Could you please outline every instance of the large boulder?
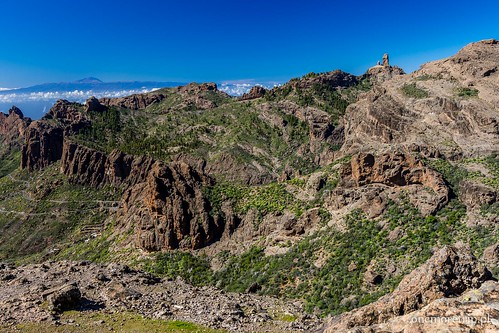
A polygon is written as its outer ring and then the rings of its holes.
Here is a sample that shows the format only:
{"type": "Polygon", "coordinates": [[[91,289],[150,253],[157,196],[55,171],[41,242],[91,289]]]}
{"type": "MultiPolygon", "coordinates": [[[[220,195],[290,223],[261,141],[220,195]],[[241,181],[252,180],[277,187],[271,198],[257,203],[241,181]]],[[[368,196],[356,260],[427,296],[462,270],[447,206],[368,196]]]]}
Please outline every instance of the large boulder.
{"type": "Polygon", "coordinates": [[[491,272],[475,258],[468,247],[463,246],[459,247],[446,246],[435,253],[427,262],[404,277],[398,287],[390,294],[384,296],[375,302],[347,313],[331,318],[323,330],[324,333],[345,332],[353,328],[364,327],[384,323],[395,317],[403,315],[420,309],[437,299],[444,297],[455,297],[460,295],[468,289],[478,288],[486,281],[493,279],[491,272]]]}
{"type": "Polygon", "coordinates": [[[52,291],[52,293],[47,297],[48,305],[50,310],[56,312],[61,312],[73,309],[77,306],[81,299],[81,293],[76,283],[70,283],[64,285],[57,289],[52,291]]]}

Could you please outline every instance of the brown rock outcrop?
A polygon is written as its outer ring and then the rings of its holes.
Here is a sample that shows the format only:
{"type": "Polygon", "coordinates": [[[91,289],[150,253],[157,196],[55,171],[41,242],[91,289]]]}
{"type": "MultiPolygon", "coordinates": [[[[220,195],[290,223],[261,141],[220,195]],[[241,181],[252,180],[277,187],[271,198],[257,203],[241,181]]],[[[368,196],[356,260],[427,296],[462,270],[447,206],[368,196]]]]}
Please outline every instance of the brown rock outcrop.
{"type": "Polygon", "coordinates": [[[482,205],[489,204],[493,204],[497,199],[497,193],[492,189],[482,184],[475,182],[466,180],[461,183],[459,188],[460,198],[466,205],[470,209],[479,209],[482,205]]]}
{"type": "Polygon", "coordinates": [[[65,136],[77,133],[83,128],[88,126],[89,122],[81,112],[81,105],[77,103],[73,103],[63,100],[58,100],[43,118],[30,124],[26,131],[25,138],[25,143],[22,150],[21,168],[30,170],[41,169],[61,159],[63,151],[63,145],[65,136]]]}
{"type": "Polygon", "coordinates": [[[251,88],[251,89],[248,93],[244,93],[240,98],[240,100],[249,100],[263,97],[266,93],[268,91],[264,88],[260,86],[255,86],[251,88]]]}
{"type": "Polygon", "coordinates": [[[203,83],[199,84],[199,83],[192,82],[184,86],[177,87],[177,91],[182,94],[197,94],[201,92],[210,91],[218,91],[218,89],[217,84],[212,82],[208,83],[203,83]]]}
{"type": "Polygon", "coordinates": [[[358,83],[358,78],[351,74],[344,72],[340,70],[335,70],[330,72],[329,72],[305,78],[300,80],[291,81],[287,84],[291,84],[295,88],[297,87],[302,89],[309,88],[317,84],[322,84],[329,85],[336,88],[341,87],[349,87],[354,85],[358,83]]]}
{"type": "Polygon", "coordinates": [[[41,169],[61,159],[62,153],[64,132],[62,128],[50,124],[44,121],[35,121],[30,125],[26,131],[25,139],[25,143],[22,148],[21,169],[36,170],[41,169]]]}
{"type": "Polygon", "coordinates": [[[367,73],[373,77],[382,77],[370,92],[360,95],[357,102],[348,107],[344,118],[345,134],[345,143],[342,149],[345,153],[364,151],[383,150],[389,146],[417,147],[421,150],[429,149],[448,159],[479,156],[496,153],[499,145],[499,86],[498,82],[499,42],[492,40],[469,44],[452,57],[422,65],[421,69],[409,75],[387,75],[384,69],[392,67],[374,66],[367,73]]]}
{"type": "Polygon", "coordinates": [[[498,267],[499,263],[499,242],[496,243],[488,247],[484,250],[483,256],[483,260],[489,268],[490,267],[498,267]]]}
{"type": "Polygon", "coordinates": [[[220,238],[224,230],[224,222],[217,217],[210,216],[211,205],[202,192],[202,187],[211,184],[211,179],[186,163],[180,161],[174,162],[168,166],[149,157],[137,157],[114,151],[109,155],[65,140],[61,163],[61,171],[73,182],[97,187],[107,184],[121,185],[125,184],[128,188],[123,196],[119,213],[121,225],[134,229],[136,245],[144,250],[151,251],[180,248],[195,249],[205,246],[220,238]]]}
{"type": "Polygon", "coordinates": [[[161,93],[151,92],[153,93],[141,94],[135,94],[130,96],[118,98],[103,98],[99,99],[99,103],[107,107],[111,107],[112,106],[120,108],[125,108],[133,110],[145,109],[150,105],[161,102],[167,96],[161,93]]]}
{"type": "Polygon", "coordinates": [[[189,249],[197,249],[207,245],[219,239],[224,231],[224,225],[223,221],[209,214],[211,208],[202,191],[202,186],[209,184],[210,180],[185,163],[173,163],[168,166],[155,162],[145,181],[136,185],[127,190],[123,197],[123,208],[122,212],[124,222],[130,226],[135,226],[135,240],[137,246],[147,251],[155,251],[166,249],[184,248],[189,249]]]}
{"type": "Polygon", "coordinates": [[[357,327],[347,331],[353,333],[398,333],[402,332],[413,333],[469,332],[478,333],[484,333],[497,332],[499,324],[499,311],[497,308],[497,302],[499,299],[499,283],[491,280],[486,282],[478,289],[474,289],[467,292],[461,296],[456,298],[445,298],[437,299],[421,309],[399,317],[394,318],[385,323],[372,325],[365,327],[357,327]]]}
{"type": "Polygon", "coordinates": [[[0,155],[4,149],[9,149],[15,147],[20,148],[21,142],[24,137],[26,129],[29,125],[31,123],[31,119],[24,116],[21,110],[17,107],[13,106],[6,115],[0,111],[0,141],[1,145],[0,150],[0,155]]]}
{"type": "Polygon", "coordinates": [[[93,96],[92,95],[85,103],[85,112],[102,112],[106,110],[107,110],[107,107],[106,106],[101,104],[98,99],[93,96]]]}
{"type": "Polygon", "coordinates": [[[391,188],[411,187],[416,185],[434,190],[431,195],[412,196],[413,203],[421,209],[424,214],[432,213],[447,203],[449,198],[449,189],[441,175],[412,156],[404,153],[388,153],[375,156],[367,153],[360,153],[353,156],[350,163],[343,166],[340,172],[341,180],[338,189],[334,190],[333,195],[342,197],[344,202],[339,206],[343,206],[363,198],[367,201],[368,210],[372,216],[378,216],[383,210],[387,202],[380,194],[387,186],[391,188]],[[383,185],[380,189],[371,185],[383,185]],[[372,186],[368,188],[364,188],[368,185],[372,186]]]}
{"type": "Polygon", "coordinates": [[[386,52],[383,56],[382,62],[382,66],[388,67],[390,66],[389,61],[389,56],[386,52]]]}
{"type": "Polygon", "coordinates": [[[65,139],[61,159],[61,172],[65,174],[73,183],[89,185],[95,187],[99,187],[106,184],[111,184],[118,185],[125,184],[132,185],[144,181],[154,162],[152,158],[144,156],[134,156],[125,154],[117,150],[115,150],[108,155],[104,153],[72,142],[65,139]]]}
{"type": "Polygon", "coordinates": [[[202,110],[210,109],[218,106],[219,104],[218,100],[222,101],[223,100],[231,97],[224,92],[220,91],[215,83],[191,83],[185,86],[181,86],[176,89],[177,93],[181,94],[182,98],[182,103],[179,105],[183,108],[189,110],[197,109],[202,110]]]}
{"type": "Polygon", "coordinates": [[[391,319],[420,309],[434,300],[444,297],[458,296],[468,289],[480,287],[484,281],[493,279],[491,273],[477,261],[468,248],[446,246],[437,252],[423,265],[406,276],[392,293],[384,296],[377,301],[366,306],[338,316],[331,319],[324,329],[323,333],[346,332],[351,329],[358,328],[362,332],[361,327],[384,323],[391,319]]]}
{"type": "Polygon", "coordinates": [[[86,124],[88,124],[87,120],[82,112],[81,104],[69,102],[65,100],[58,100],[41,120],[48,120],[53,119],[58,121],[64,128],[66,133],[76,133],[80,129],[86,124]]]}

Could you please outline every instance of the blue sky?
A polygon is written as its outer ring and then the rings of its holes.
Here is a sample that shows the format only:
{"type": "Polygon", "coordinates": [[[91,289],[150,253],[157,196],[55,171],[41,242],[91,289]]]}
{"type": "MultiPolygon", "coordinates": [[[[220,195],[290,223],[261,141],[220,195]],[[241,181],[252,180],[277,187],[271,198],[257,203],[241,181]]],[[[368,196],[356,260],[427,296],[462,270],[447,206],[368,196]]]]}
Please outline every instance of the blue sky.
{"type": "Polygon", "coordinates": [[[385,51],[390,53],[391,61],[409,71],[416,69],[421,63],[451,55],[468,43],[487,38],[499,38],[499,1],[493,1],[321,1],[273,1],[269,0],[233,1],[129,1],[93,1],[33,1],[2,1],[0,9],[0,87],[16,87],[48,82],[70,81],[89,76],[95,76],[105,81],[124,80],[191,81],[270,80],[284,80],[313,71],[319,72],[339,68],[359,75],[376,63],[385,51]]]}

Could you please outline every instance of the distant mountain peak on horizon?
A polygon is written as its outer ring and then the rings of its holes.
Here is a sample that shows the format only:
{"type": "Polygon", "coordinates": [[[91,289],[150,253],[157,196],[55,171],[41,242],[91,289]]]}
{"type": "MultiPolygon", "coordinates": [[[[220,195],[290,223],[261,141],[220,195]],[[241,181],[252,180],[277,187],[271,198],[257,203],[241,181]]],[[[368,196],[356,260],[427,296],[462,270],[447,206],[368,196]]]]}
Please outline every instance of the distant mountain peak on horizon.
{"type": "Polygon", "coordinates": [[[78,83],[102,83],[104,82],[99,79],[94,77],[88,77],[75,81],[78,83]]]}

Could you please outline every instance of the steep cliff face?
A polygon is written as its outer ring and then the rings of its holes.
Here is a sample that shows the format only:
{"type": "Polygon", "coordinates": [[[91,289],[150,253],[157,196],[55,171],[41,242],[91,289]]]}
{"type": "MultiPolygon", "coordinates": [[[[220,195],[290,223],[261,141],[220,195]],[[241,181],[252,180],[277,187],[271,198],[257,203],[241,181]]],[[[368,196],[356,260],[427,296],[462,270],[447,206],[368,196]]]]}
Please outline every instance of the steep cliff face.
{"type": "Polygon", "coordinates": [[[81,111],[81,105],[77,103],[73,103],[63,100],[59,100],[41,120],[33,122],[26,130],[25,139],[25,143],[22,149],[22,153],[21,168],[31,170],[41,169],[61,159],[63,150],[64,137],[70,135],[75,134],[83,128],[88,126],[89,122],[81,111]]]}
{"type": "Polygon", "coordinates": [[[499,60],[499,45],[497,41],[492,40],[470,44],[453,57],[423,65],[421,69],[409,75],[398,75],[390,79],[377,83],[373,90],[361,96],[358,102],[350,106],[347,110],[344,122],[345,128],[345,143],[342,150],[346,152],[366,151],[390,149],[394,146],[402,146],[414,151],[431,154],[439,154],[453,160],[462,156],[475,156],[496,152],[499,145],[499,101],[498,97],[499,87],[497,64],[499,60]]]}
{"type": "Polygon", "coordinates": [[[426,166],[412,155],[405,153],[388,153],[376,155],[365,153],[360,153],[353,156],[350,163],[343,165],[340,171],[341,180],[338,186],[332,193],[326,204],[334,211],[339,210],[347,206],[357,206],[366,212],[371,217],[379,216],[387,206],[390,200],[397,200],[405,196],[425,215],[433,213],[445,205],[449,199],[450,190],[441,175],[437,172],[426,166]]]}
{"type": "Polygon", "coordinates": [[[117,150],[113,151],[108,155],[104,153],[67,140],[65,139],[61,156],[61,172],[65,174],[73,183],[84,184],[96,187],[108,184],[119,185],[125,184],[132,185],[144,181],[154,162],[153,158],[142,156],[134,156],[125,154],[117,150]]]}
{"type": "Polygon", "coordinates": [[[52,125],[42,121],[35,121],[27,129],[25,137],[25,143],[22,149],[21,169],[39,170],[57,161],[59,161],[62,155],[63,139],[63,129],[52,125]]]}
{"type": "Polygon", "coordinates": [[[20,109],[14,106],[9,110],[8,114],[0,113],[0,141],[2,144],[2,148],[6,149],[5,148],[13,146],[20,147],[20,142],[24,137],[26,129],[29,125],[31,123],[31,119],[24,116],[20,109]]]}
{"type": "Polygon", "coordinates": [[[134,229],[136,246],[148,251],[182,248],[195,249],[208,245],[221,237],[225,222],[208,214],[212,207],[202,192],[202,187],[212,184],[211,179],[184,162],[179,161],[166,165],[149,157],[137,157],[114,151],[109,155],[65,140],[61,160],[61,170],[72,182],[99,187],[108,184],[126,186],[118,214],[119,226],[127,230],[134,229]]]}
{"type": "Polygon", "coordinates": [[[135,229],[135,240],[138,247],[148,251],[155,251],[166,249],[184,248],[189,249],[197,249],[210,244],[220,238],[224,230],[224,223],[221,219],[210,216],[209,212],[211,208],[202,191],[202,186],[207,185],[210,180],[185,163],[177,163],[167,166],[157,162],[152,165],[145,182],[137,184],[126,191],[123,197],[122,223],[127,224],[135,229]]]}

